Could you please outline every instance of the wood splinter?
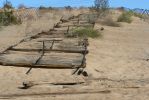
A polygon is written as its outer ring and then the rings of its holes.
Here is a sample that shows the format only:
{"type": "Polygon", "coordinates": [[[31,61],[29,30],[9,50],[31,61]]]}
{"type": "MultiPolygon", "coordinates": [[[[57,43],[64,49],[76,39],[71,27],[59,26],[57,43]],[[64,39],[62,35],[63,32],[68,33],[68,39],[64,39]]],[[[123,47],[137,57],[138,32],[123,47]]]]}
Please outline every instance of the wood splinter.
{"type": "Polygon", "coordinates": [[[35,83],[32,81],[27,81],[22,83],[23,87],[18,87],[21,89],[28,89],[36,85],[48,84],[51,85],[67,85],[65,86],[72,85],[79,85],[84,83],[86,82],[81,81],[83,82],[59,82],[55,83],[45,82],[41,82],[35,83]]]}

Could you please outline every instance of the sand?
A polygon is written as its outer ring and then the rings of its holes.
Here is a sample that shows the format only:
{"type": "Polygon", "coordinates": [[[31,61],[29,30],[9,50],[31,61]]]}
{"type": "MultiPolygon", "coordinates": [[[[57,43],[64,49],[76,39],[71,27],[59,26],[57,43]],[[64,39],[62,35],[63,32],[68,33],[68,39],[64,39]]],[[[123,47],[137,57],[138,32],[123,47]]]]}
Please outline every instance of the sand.
{"type": "MultiPolygon", "coordinates": [[[[18,88],[24,80],[41,81],[55,82],[59,80],[65,80],[82,78],[84,79],[91,80],[90,84],[85,87],[78,87],[81,89],[86,88],[90,88],[96,90],[110,90],[110,93],[98,93],[90,94],[92,93],[82,94],[72,94],[61,95],[27,96],[20,97],[4,98],[0,98],[0,99],[18,100],[148,100],[149,96],[149,88],[148,90],[149,84],[149,62],[145,60],[149,58],[149,43],[148,39],[149,35],[149,24],[143,21],[138,18],[133,18],[133,22],[131,24],[123,23],[121,27],[115,27],[103,26],[106,29],[102,33],[103,37],[95,39],[89,39],[89,53],[87,56],[87,66],[85,70],[88,72],[89,76],[87,79],[82,76],[72,75],[71,76],[72,70],[68,69],[67,70],[57,69],[59,70],[53,69],[33,69],[29,75],[25,75],[25,72],[29,69],[25,68],[22,68],[10,66],[0,66],[0,95],[5,94],[18,93],[18,91],[22,92],[28,92],[25,90],[19,90],[18,88]]],[[[11,31],[15,26],[10,26],[10,30],[8,26],[5,31],[5,29],[0,32],[7,32],[0,35],[0,48],[5,48],[24,37],[24,35],[13,34],[9,34],[9,32],[16,33],[11,31]],[[4,39],[1,37],[5,37],[4,39]]],[[[39,86],[29,90],[29,92],[36,91],[44,91],[45,87],[39,86]]],[[[102,25],[96,24],[94,29],[101,29],[102,25]]],[[[57,89],[60,87],[48,87],[52,92],[52,89],[57,89]]]]}

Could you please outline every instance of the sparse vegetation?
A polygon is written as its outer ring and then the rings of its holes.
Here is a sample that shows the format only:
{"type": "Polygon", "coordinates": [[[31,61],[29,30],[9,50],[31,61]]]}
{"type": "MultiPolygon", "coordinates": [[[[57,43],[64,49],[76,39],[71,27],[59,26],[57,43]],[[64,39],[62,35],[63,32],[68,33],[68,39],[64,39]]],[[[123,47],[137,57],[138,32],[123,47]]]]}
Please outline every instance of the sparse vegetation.
{"type": "Polygon", "coordinates": [[[130,23],[132,22],[132,13],[130,12],[124,12],[119,16],[117,21],[119,22],[123,22],[130,23]]]}
{"type": "Polygon", "coordinates": [[[96,11],[95,6],[90,6],[92,7],[88,7],[90,11],[91,12],[95,12],[96,11]]]}
{"type": "Polygon", "coordinates": [[[21,20],[17,19],[18,18],[14,16],[12,10],[11,12],[3,11],[5,12],[0,12],[0,24],[6,26],[12,24],[21,24],[21,20]]]}
{"type": "Polygon", "coordinates": [[[101,21],[98,22],[101,23],[103,25],[115,27],[120,27],[121,26],[120,23],[119,23],[115,21],[110,17],[109,16],[105,18],[101,21]]]}
{"type": "Polygon", "coordinates": [[[81,27],[83,28],[77,28],[72,30],[71,34],[70,34],[66,37],[81,37],[79,38],[85,37],[89,37],[94,38],[101,37],[102,36],[100,32],[98,30],[94,30],[94,29],[90,27],[84,27],[86,28],[81,27]]]}
{"type": "Polygon", "coordinates": [[[50,7],[41,6],[40,5],[39,10],[53,10],[55,8],[48,6],[50,7]]]}
{"type": "Polygon", "coordinates": [[[139,17],[139,18],[143,18],[143,15],[139,13],[137,13],[133,11],[129,10],[131,11],[123,11],[122,15],[120,15],[117,21],[120,22],[124,22],[131,23],[132,21],[132,16],[139,17]]]}
{"type": "Polygon", "coordinates": [[[10,1],[6,1],[6,4],[5,2],[3,6],[4,10],[5,8],[9,9],[13,9],[13,7],[10,1]]]}
{"type": "Polygon", "coordinates": [[[98,17],[97,18],[97,14],[93,13],[89,14],[84,14],[79,17],[80,20],[85,20],[89,23],[94,24],[96,21],[98,17]]]}
{"type": "Polygon", "coordinates": [[[137,13],[133,11],[129,11],[127,12],[136,17],[143,18],[143,15],[139,13],[137,13]]]}
{"type": "Polygon", "coordinates": [[[13,12],[12,8],[13,9],[11,2],[6,2],[3,7],[4,10],[1,12],[0,13],[0,25],[2,25],[6,26],[12,24],[21,24],[21,20],[20,19],[16,19],[18,18],[14,16],[13,12]]]}
{"type": "Polygon", "coordinates": [[[70,6],[65,6],[65,9],[69,11],[71,11],[73,8],[70,6]]]}
{"type": "Polygon", "coordinates": [[[99,16],[103,15],[101,16],[103,16],[108,12],[109,8],[109,0],[95,0],[94,3],[95,4],[94,8],[91,9],[95,9],[99,16]]]}

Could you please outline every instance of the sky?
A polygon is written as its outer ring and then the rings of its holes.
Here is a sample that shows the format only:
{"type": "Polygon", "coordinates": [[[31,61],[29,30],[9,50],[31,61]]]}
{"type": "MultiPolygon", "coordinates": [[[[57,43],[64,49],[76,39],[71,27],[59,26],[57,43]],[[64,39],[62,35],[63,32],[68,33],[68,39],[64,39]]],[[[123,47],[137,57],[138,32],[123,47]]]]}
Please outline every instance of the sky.
{"type": "MultiPolygon", "coordinates": [[[[47,6],[58,7],[62,7],[67,6],[69,5],[73,7],[86,6],[90,6],[94,5],[94,0],[7,0],[10,1],[13,5],[14,7],[18,7],[19,4],[23,4],[29,7],[38,7],[42,5],[42,6],[46,6],[49,7],[47,6]]],[[[149,9],[149,0],[109,0],[110,4],[110,7],[121,7],[121,6],[129,8],[138,8],[149,9]]],[[[0,6],[1,8],[5,0],[0,0],[0,6]]]]}

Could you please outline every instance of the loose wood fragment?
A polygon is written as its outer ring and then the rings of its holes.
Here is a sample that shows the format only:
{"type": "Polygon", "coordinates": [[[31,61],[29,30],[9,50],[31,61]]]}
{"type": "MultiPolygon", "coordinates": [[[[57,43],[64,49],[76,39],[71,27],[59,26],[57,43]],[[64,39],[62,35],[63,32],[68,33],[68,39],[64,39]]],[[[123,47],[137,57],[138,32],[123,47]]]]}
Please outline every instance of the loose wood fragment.
{"type": "Polygon", "coordinates": [[[0,95],[0,97],[5,98],[11,98],[15,97],[13,98],[22,97],[26,97],[35,96],[33,97],[38,96],[42,96],[57,95],[70,95],[85,94],[95,94],[99,93],[103,94],[107,94],[111,93],[111,91],[106,89],[81,89],[71,88],[73,89],[69,88],[64,89],[52,91],[48,91],[44,92],[39,91],[32,93],[20,93],[20,92],[15,94],[13,93],[14,94],[0,95]]]}

